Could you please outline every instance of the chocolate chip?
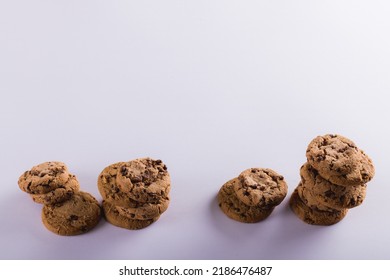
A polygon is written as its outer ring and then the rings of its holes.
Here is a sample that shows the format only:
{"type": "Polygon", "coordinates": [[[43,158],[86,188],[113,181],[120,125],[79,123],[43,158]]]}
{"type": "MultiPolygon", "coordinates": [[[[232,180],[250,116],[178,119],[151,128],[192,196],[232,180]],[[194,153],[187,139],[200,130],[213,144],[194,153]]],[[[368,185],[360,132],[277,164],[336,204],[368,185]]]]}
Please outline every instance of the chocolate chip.
{"type": "Polygon", "coordinates": [[[322,161],[326,159],[326,156],[321,154],[322,155],[317,155],[316,158],[317,163],[318,162],[322,161]]]}
{"type": "Polygon", "coordinates": [[[333,197],[334,197],[334,192],[333,192],[330,190],[329,190],[324,193],[326,197],[330,198],[333,197]]]}
{"type": "Polygon", "coordinates": [[[135,184],[136,183],[142,182],[142,178],[138,176],[134,177],[132,177],[131,180],[131,182],[135,184]]]}
{"type": "Polygon", "coordinates": [[[128,174],[128,171],[126,167],[124,166],[122,166],[121,169],[121,173],[124,177],[125,176],[128,174]]]}
{"type": "Polygon", "coordinates": [[[77,220],[78,220],[78,216],[74,215],[71,215],[69,219],[72,221],[77,220]]]}

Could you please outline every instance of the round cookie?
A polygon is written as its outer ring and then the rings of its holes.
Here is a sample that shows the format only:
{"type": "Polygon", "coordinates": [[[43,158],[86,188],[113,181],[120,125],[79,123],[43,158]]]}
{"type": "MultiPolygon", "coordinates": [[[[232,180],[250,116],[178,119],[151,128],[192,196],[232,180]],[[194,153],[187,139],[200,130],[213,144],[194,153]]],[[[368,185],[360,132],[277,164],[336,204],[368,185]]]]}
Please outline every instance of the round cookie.
{"type": "Polygon", "coordinates": [[[117,174],[116,182],[121,191],[129,194],[130,197],[135,200],[141,202],[158,202],[163,197],[167,197],[170,189],[170,177],[165,164],[160,160],[155,160],[148,158],[140,158],[124,163],[117,174]]]}
{"type": "Polygon", "coordinates": [[[123,215],[121,215],[114,205],[109,202],[105,201],[103,201],[103,209],[104,215],[107,221],[113,225],[123,228],[131,230],[135,230],[142,229],[147,227],[159,219],[160,215],[152,219],[147,220],[143,220],[131,219],[123,215]]]}
{"type": "Polygon", "coordinates": [[[334,184],[342,186],[355,186],[364,184],[371,180],[375,173],[374,167],[371,159],[350,140],[345,137],[338,135],[327,134],[323,136],[319,136],[315,138],[310,142],[306,151],[306,156],[309,164],[316,169],[323,178],[334,184]]]}
{"type": "Polygon", "coordinates": [[[51,161],[42,163],[31,168],[31,170],[26,171],[20,176],[18,180],[18,184],[21,190],[30,194],[43,194],[51,191],[57,188],[58,186],[63,185],[68,181],[69,177],[68,169],[64,163],[55,161],[51,161]]]}
{"type": "Polygon", "coordinates": [[[358,206],[362,204],[366,195],[366,185],[351,186],[347,187],[335,185],[321,177],[316,170],[307,163],[305,163],[301,168],[300,172],[302,184],[304,187],[307,186],[307,189],[310,189],[311,196],[313,196],[318,203],[334,209],[341,210],[345,208],[352,208],[358,206]]]}
{"type": "Polygon", "coordinates": [[[42,210],[42,221],[46,228],[54,233],[65,236],[82,234],[90,230],[97,225],[101,217],[101,209],[97,200],[91,195],[85,192],[77,192],[70,199],[60,203],[49,205],[45,205],[42,210]]]}
{"type": "Polygon", "coordinates": [[[337,223],[343,219],[346,215],[348,211],[347,209],[341,210],[342,211],[334,210],[333,212],[327,211],[323,211],[311,208],[303,202],[298,193],[296,188],[291,196],[289,203],[290,207],[297,217],[303,221],[308,224],[315,225],[332,225],[337,223]]]}
{"type": "Polygon", "coordinates": [[[59,203],[66,200],[70,199],[74,193],[79,191],[80,189],[79,183],[75,175],[69,175],[69,178],[67,182],[63,185],[58,186],[58,187],[53,190],[43,194],[30,194],[34,202],[40,203],[43,204],[52,204],[59,203]]]}
{"type": "Polygon", "coordinates": [[[143,220],[147,220],[152,219],[159,216],[166,211],[169,205],[169,198],[162,199],[157,203],[141,203],[134,200],[130,198],[126,200],[114,201],[107,199],[106,201],[114,205],[119,214],[123,216],[127,217],[131,219],[143,220]]]}
{"type": "MultiPolygon", "coordinates": [[[[167,210],[170,201],[168,196],[163,196],[154,202],[145,202],[145,203],[134,200],[128,192],[123,192],[118,186],[116,180],[118,171],[125,162],[119,162],[114,164],[110,165],[103,169],[98,178],[98,188],[104,200],[111,203],[121,215],[125,216],[131,219],[136,219],[143,220],[152,219],[160,215],[167,210]]],[[[170,185],[167,190],[169,193],[170,185]]]]}
{"type": "Polygon", "coordinates": [[[224,213],[230,218],[237,221],[247,223],[254,223],[259,222],[267,218],[273,211],[274,207],[267,208],[263,208],[258,206],[249,206],[238,199],[238,198],[234,190],[235,186],[240,184],[239,178],[235,178],[230,180],[223,185],[219,191],[217,197],[219,206],[224,213]]]}
{"type": "Polygon", "coordinates": [[[103,199],[110,199],[115,200],[122,199],[124,195],[119,188],[116,181],[117,175],[118,172],[120,168],[124,163],[125,162],[119,162],[110,165],[104,168],[101,172],[98,177],[97,186],[98,184],[98,189],[103,199]]]}
{"type": "Polygon", "coordinates": [[[239,199],[248,206],[271,207],[279,205],[283,200],[287,194],[287,185],[283,177],[271,169],[261,168],[251,168],[242,172],[238,177],[240,184],[235,184],[234,189],[239,199]]]}
{"type": "Polygon", "coordinates": [[[302,181],[301,181],[296,189],[300,198],[303,202],[304,204],[313,209],[323,211],[333,212],[335,209],[329,207],[325,205],[318,201],[316,197],[313,194],[312,187],[306,184],[303,184],[302,181]]]}

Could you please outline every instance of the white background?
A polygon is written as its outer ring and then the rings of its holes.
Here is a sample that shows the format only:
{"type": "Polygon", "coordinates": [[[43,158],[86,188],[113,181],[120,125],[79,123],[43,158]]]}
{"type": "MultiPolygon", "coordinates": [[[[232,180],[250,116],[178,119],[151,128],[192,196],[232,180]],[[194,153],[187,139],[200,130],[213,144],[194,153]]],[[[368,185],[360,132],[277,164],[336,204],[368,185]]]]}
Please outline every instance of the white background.
{"type": "Polygon", "coordinates": [[[1,172],[0,219],[0,259],[390,259],[390,208],[389,163],[390,26],[390,4],[385,1],[82,1],[0,1],[0,168],[1,172]],[[138,232],[112,226],[103,219],[95,229],[84,235],[69,237],[57,236],[44,228],[40,216],[42,206],[34,202],[16,186],[19,175],[34,165],[51,160],[62,160],[78,178],[82,188],[101,200],[96,184],[98,174],[108,164],[146,156],[163,159],[172,177],[171,205],[155,224],[138,232]],[[338,133],[348,137],[372,157],[376,167],[376,176],[369,184],[366,200],[361,206],[351,210],[343,221],[331,227],[310,226],[298,219],[288,208],[288,199],[299,180],[299,168],[304,163],[306,146],[316,135],[338,133]],[[269,167],[284,175],[289,187],[289,195],[267,220],[257,224],[242,224],[227,218],[217,207],[216,195],[221,185],[249,167],[269,167]]]}

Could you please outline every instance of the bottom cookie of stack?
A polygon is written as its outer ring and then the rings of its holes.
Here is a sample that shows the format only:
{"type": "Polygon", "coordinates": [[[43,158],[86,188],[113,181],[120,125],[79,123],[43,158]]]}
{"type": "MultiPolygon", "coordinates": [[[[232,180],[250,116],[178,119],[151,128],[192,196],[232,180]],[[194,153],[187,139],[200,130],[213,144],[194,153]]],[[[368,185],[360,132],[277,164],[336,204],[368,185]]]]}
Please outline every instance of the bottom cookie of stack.
{"type": "Polygon", "coordinates": [[[309,207],[305,202],[299,195],[299,190],[302,186],[300,183],[297,188],[296,188],[291,196],[289,203],[290,207],[295,214],[299,218],[306,223],[313,225],[332,225],[337,223],[343,219],[346,215],[349,209],[335,210],[337,209],[321,210],[315,207],[309,207]]]}
{"type": "Polygon", "coordinates": [[[150,225],[159,219],[160,215],[157,216],[151,219],[147,219],[143,220],[139,219],[133,219],[129,217],[123,213],[120,213],[115,205],[105,200],[104,199],[102,204],[104,215],[107,221],[112,224],[119,227],[127,229],[134,230],[142,229],[149,226],[150,225]]]}
{"type": "Polygon", "coordinates": [[[223,185],[218,193],[218,202],[219,206],[224,213],[230,218],[237,221],[245,223],[254,223],[259,222],[267,218],[271,214],[275,207],[265,208],[254,206],[249,206],[239,200],[234,190],[234,185],[239,183],[238,178],[234,178],[223,185]]]}
{"type": "Polygon", "coordinates": [[[88,193],[80,191],[81,192],[76,193],[69,199],[60,203],[48,205],[45,205],[42,210],[42,222],[48,230],[59,235],[65,235],[65,236],[81,234],[91,230],[93,228],[99,223],[101,216],[101,209],[99,203],[93,196],[88,193]]]}

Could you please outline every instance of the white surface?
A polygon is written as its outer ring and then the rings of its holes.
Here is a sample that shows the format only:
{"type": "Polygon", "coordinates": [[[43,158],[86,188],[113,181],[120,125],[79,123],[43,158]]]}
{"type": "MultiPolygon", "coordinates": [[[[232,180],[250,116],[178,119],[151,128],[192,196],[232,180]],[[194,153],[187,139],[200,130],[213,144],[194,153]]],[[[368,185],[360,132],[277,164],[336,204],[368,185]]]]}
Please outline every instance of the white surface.
{"type": "Polygon", "coordinates": [[[0,259],[390,259],[390,209],[390,189],[388,185],[390,142],[389,123],[390,63],[390,4],[385,1],[0,1],[0,43],[1,143],[0,168],[2,177],[0,205],[1,215],[0,259]],[[242,224],[229,219],[217,208],[216,195],[222,184],[249,167],[270,167],[284,175],[289,186],[289,197],[299,180],[299,168],[305,160],[306,146],[316,135],[337,132],[352,139],[373,158],[377,173],[370,185],[364,205],[351,210],[343,221],[331,227],[307,226],[289,211],[287,198],[266,221],[256,224],[242,224]],[[82,188],[101,199],[96,186],[97,176],[106,165],[143,156],[160,158],[167,164],[172,178],[171,205],[158,222],[141,231],[130,231],[112,226],[103,220],[91,233],[73,237],[56,236],[45,229],[40,220],[41,205],[33,203],[17,186],[17,179],[22,172],[39,163],[50,160],[62,160],[79,179],[82,188]]]}

